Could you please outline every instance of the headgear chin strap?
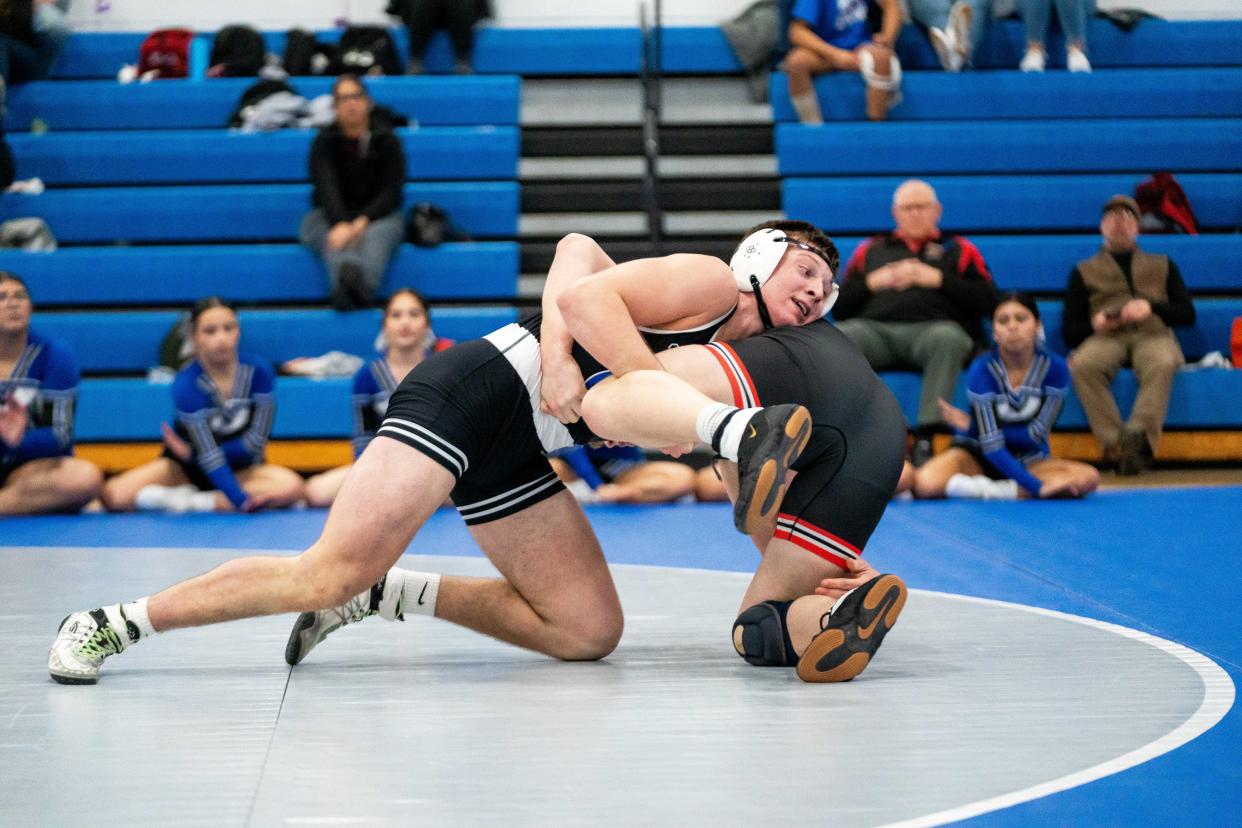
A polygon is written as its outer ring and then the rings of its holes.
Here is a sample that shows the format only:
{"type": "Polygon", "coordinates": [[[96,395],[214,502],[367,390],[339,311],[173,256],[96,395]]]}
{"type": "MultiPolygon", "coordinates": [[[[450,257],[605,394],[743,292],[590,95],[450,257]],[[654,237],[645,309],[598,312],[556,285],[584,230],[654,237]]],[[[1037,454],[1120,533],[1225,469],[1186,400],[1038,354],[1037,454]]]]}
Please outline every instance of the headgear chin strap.
{"type": "MultiPolygon", "coordinates": [[[[788,237],[784,231],[773,228],[765,228],[749,235],[741,242],[731,258],[730,263],[739,291],[755,294],[758,314],[766,330],[773,328],[768,310],[761,294],[761,288],[772,276],[789,246],[795,245],[823,257],[822,252],[808,244],[788,237]]],[[[824,312],[825,316],[835,303],[840,290],[834,280],[824,302],[824,312]]]]}

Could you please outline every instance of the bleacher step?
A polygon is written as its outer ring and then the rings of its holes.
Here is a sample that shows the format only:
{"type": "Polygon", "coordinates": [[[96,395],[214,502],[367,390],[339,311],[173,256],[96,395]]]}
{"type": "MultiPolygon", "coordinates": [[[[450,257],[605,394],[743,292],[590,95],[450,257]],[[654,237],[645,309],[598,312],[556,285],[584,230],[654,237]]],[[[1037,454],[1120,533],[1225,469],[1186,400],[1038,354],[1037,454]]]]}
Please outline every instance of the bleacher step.
{"type": "MultiPolygon", "coordinates": [[[[640,179],[646,174],[646,160],[641,157],[545,157],[520,159],[518,168],[519,179],[525,181],[619,179],[640,179]]],[[[742,155],[674,156],[664,155],[658,160],[657,175],[663,178],[775,178],[777,174],[777,163],[774,155],[742,155]]]]}
{"type": "MultiPolygon", "coordinates": [[[[523,82],[520,115],[521,126],[637,125],[642,123],[643,87],[637,78],[590,78],[572,80],[550,79],[527,80],[523,82]]],[[[662,124],[767,124],[772,122],[771,107],[750,101],[744,79],[726,78],[668,78],[662,85],[662,124]]]]}

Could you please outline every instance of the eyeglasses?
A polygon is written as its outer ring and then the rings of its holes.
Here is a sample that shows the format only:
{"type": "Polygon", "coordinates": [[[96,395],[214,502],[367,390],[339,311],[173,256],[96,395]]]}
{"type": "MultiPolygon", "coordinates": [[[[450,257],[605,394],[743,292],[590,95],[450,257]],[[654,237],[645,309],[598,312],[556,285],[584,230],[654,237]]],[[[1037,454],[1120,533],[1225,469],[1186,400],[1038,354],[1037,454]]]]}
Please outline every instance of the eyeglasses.
{"type": "Polygon", "coordinates": [[[0,304],[10,301],[21,303],[30,300],[30,294],[26,291],[20,289],[11,293],[0,291],[0,304]]]}

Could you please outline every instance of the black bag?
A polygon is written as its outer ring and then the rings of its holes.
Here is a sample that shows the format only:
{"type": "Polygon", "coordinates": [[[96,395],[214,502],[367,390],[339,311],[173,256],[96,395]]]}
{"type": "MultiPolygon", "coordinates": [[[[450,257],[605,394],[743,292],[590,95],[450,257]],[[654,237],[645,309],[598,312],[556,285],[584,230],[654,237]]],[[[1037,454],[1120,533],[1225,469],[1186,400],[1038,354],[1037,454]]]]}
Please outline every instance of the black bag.
{"type": "Polygon", "coordinates": [[[436,246],[445,241],[471,241],[470,237],[454,222],[446,211],[431,202],[421,202],[414,205],[410,210],[407,221],[407,241],[419,246],[428,247],[436,246]]]}
{"type": "Polygon", "coordinates": [[[312,32],[299,28],[295,28],[288,31],[286,37],[286,43],[283,58],[283,67],[290,76],[304,76],[311,75],[312,59],[316,51],[317,43],[315,36],[312,32]]]}
{"type": "Polygon", "coordinates": [[[379,26],[349,26],[341,36],[339,47],[342,71],[362,75],[368,74],[377,67],[383,75],[403,75],[403,66],[391,35],[387,29],[379,26]]]}
{"type": "Polygon", "coordinates": [[[235,77],[256,76],[266,62],[266,46],[261,34],[252,27],[244,25],[229,25],[220,29],[213,42],[209,60],[209,75],[216,77],[235,77]]]}

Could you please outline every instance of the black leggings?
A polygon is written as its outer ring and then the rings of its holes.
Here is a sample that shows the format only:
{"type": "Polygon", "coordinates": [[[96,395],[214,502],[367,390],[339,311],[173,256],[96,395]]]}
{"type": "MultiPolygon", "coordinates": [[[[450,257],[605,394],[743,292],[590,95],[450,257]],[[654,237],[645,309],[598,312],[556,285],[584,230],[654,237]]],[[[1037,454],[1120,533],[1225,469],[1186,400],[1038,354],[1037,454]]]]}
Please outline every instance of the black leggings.
{"type": "Polygon", "coordinates": [[[407,0],[405,23],[408,27],[410,59],[422,61],[436,29],[447,29],[452,41],[455,58],[459,60],[470,60],[473,44],[473,28],[477,18],[475,0],[407,0]]]}

